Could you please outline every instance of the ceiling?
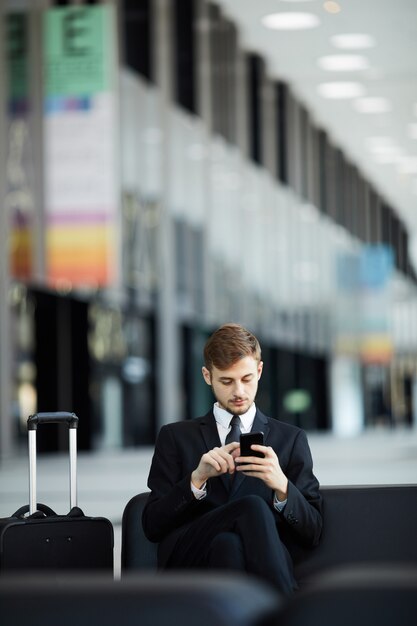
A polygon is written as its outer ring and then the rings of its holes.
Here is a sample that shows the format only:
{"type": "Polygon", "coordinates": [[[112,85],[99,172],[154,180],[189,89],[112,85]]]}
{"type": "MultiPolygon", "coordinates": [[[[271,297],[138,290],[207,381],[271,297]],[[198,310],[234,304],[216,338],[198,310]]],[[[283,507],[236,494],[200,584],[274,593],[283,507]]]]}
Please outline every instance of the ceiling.
{"type": "Polygon", "coordinates": [[[417,0],[339,0],[335,2],[320,0],[218,0],[224,15],[230,17],[239,27],[241,48],[261,54],[267,63],[267,72],[270,78],[286,80],[294,94],[308,109],[315,124],[326,129],[332,142],[343,150],[350,161],[356,163],[381,196],[395,208],[413,235],[417,235],[417,0]],[[317,88],[320,83],[335,81],[357,81],[363,84],[363,97],[385,97],[390,110],[380,113],[360,113],[354,108],[360,104],[354,99],[327,99],[319,95],[317,88]],[[318,17],[321,24],[308,30],[288,31],[266,29],[261,20],[265,15],[279,12],[308,12],[318,17]],[[326,71],[318,67],[318,57],[335,54],[360,55],[368,59],[368,68],[354,71],[326,71]],[[344,50],[336,48],[331,41],[332,35],[353,33],[369,34],[374,38],[375,46],[366,49],[344,50]],[[340,9],[335,13],[328,12],[329,8],[340,9]],[[410,134],[414,130],[414,139],[410,134]]]}

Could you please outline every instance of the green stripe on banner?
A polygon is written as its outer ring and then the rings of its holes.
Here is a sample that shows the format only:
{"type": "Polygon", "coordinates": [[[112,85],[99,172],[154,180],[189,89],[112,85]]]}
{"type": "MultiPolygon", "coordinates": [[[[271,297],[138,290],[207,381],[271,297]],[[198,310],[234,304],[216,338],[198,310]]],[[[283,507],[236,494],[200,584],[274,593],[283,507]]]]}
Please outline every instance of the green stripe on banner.
{"type": "Polygon", "coordinates": [[[111,65],[108,61],[112,58],[110,47],[113,40],[110,31],[111,25],[110,6],[73,6],[54,8],[46,11],[44,17],[44,46],[45,96],[86,96],[111,89],[110,79],[111,65]]]}

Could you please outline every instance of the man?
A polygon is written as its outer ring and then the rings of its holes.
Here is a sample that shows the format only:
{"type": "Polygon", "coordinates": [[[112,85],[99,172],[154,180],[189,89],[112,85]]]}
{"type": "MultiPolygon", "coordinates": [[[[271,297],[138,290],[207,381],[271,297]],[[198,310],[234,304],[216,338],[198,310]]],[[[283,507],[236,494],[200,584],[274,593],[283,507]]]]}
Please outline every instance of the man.
{"type": "Polygon", "coordinates": [[[319,484],[312,471],[312,458],[305,433],[300,429],[263,415],[254,402],[263,367],[259,343],[255,336],[240,325],[229,323],[218,328],[208,340],[204,349],[204,365],[202,372],[205,382],[211,386],[216,400],[213,408],[204,417],[163,426],[157,440],[148,481],[151,492],[142,519],[145,533],[151,541],[158,542],[158,563],[161,568],[206,568],[242,570],[266,579],[283,592],[290,594],[297,588],[290,552],[297,544],[315,546],[319,540],[322,524],[319,484]],[[263,457],[250,456],[240,457],[239,436],[231,437],[236,440],[226,444],[226,438],[237,420],[242,433],[263,431],[265,445],[253,445],[251,450],[263,453],[263,457]]]}

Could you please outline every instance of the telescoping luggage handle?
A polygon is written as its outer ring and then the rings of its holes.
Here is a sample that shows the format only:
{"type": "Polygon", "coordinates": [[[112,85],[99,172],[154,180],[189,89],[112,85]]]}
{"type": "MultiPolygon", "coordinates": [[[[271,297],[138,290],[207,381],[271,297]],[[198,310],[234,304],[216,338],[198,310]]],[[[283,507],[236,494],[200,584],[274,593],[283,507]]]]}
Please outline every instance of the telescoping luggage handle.
{"type": "Polygon", "coordinates": [[[55,423],[67,423],[69,431],[69,475],[70,497],[70,508],[77,506],[77,441],[76,437],[78,424],[78,418],[74,413],[64,412],[46,412],[30,415],[27,421],[29,445],[29,514],[31,515],[37,511],[37,486],[36,481],[37,477],[36,466],[36,432],[38,424],[55,423]]]}

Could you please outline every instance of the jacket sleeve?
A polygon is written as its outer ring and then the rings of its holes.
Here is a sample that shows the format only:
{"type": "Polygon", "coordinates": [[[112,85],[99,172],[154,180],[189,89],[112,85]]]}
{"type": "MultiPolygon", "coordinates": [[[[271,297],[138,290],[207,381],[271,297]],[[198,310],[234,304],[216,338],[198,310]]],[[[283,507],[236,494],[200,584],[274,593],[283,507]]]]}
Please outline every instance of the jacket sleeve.
{"type": "Polygon", "coordinates": [[[300,430],[295,439],[290,455],[288,465],[283,470],[289,480],[288,489],[287,503],[281,516],[295,540],[304,545],[313,547],[319,543],[322,527],[322,500],[319,490],[319,483],[313,472],[313,460],[305,432],[300,430]]]}
{"type": "Polygon", "coordinates": [[[191,471],[183,467],[183,463],[172,430],[169,426],[163,426],[157,439],[148,479],[148,486],[151,491],[143,512],[142,521],[144,531],[149,540],[156,542],[160,541],[167,533],[192,519],[202,505],[194,496],[191,490],[191,471]]]}

